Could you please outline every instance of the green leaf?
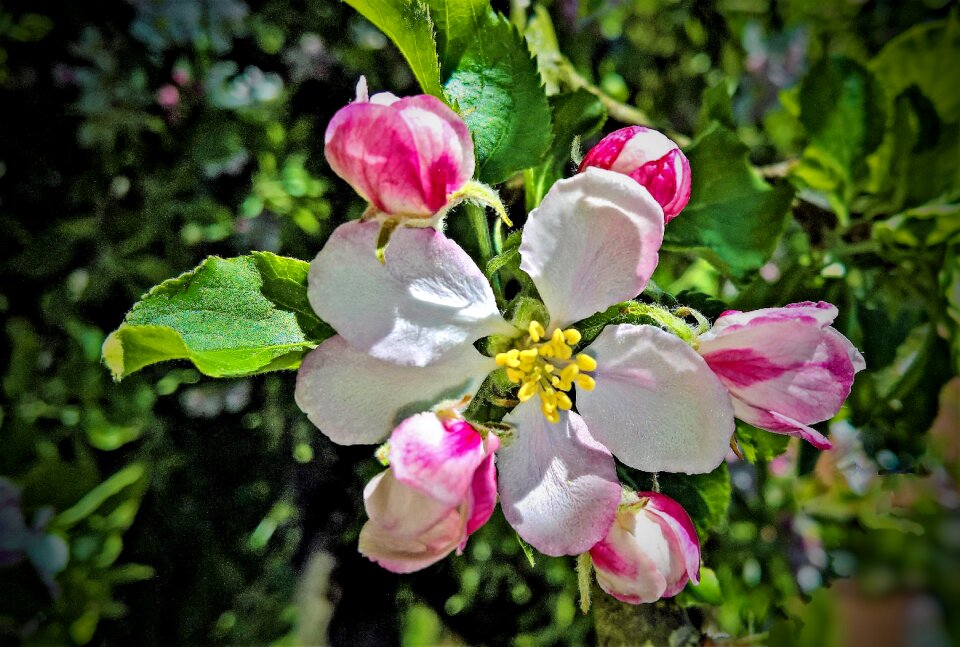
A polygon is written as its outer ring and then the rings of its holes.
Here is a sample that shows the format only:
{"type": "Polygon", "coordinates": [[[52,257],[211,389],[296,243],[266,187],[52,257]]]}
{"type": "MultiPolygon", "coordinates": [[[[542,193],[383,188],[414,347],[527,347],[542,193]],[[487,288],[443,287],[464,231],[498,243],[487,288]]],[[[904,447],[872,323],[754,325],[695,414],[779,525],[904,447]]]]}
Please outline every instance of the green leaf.
{"type": "Polygon", "coordinates": [[[266,253],[258,254],[228,259],[210,257],[194,270],[154,288],[133,307],[120,327],[108,337],[103,346],[103,359],[117,380],[150,364],[173,359],[188,359],[204,374],[215,377],[240,376],[298,366],[302,355],[334,332],[313,314],[306,297],[307,263],[266,253]]]}
{"type": "Polygon", "coordinates": [[[444,99],[443,93],[440,83],[440,69],[434,37],[433,24],[428,6],[420,0],[344,0],[385,34],[398,48],[408,63],[415,77],[425,93],[444,99]]]}
{"type": "Polygon", "coordinates": [[[662,493],[674,499],[681,504],[690,516],[702,541],[710,533],[718,529],[725,523],[731,494],[730,476],[726,463],[722,464],[711,473],[688,475],[684,474],[660,473],[658,479],[662,493]]]}
{"type": "Polygon", "coordinates": [[[800,92],[801,120],[810,139],[799,164],[792,169],[791,175],[809,188],[826,193],[842,218],[847,214],[846,206],[854,195],[854,182],[865,175],[867,156],[879,147],[883,139],[886,122],[885,98],[882,89],[872,74],[857,62],[843,57],[829,57],[820,62],[804,79],[800,92]]]}
{"type": "Polygon", "coordinates": [[[943,199],[914,208],[873,224],[873,236],[885,244],[892,246],[915,247],[929,247],[960,240],[960,204],[943,199]]]}
{"type": "Polygon", "coordinates": [[[685,152],[690,161],[693,180],[691,199],[686,209],[666,227],[664,247],[673,250],[688,250],[702,257],[723,272],[738,279],[744,279],[751,272],[761,267],[770,256],[782,232],[794,190],[786,183],[771,187],[747,161],[748,149],[733,132],[719,124],[713,124],[685,152]]]}
{"type": "Polygon", "coordinates": [[[440,57],[440,71],[445,77],[456,68],[467,47],[476,37],[477,33],[485,23],[490,9],[489,0],[426,0],[437,29],[437,47],[440,57]]]}
{"type": "Polygon", "coordinates": [[[914,26],[890,41],[870,63],[870,69],[877,75],[891,100],[911,86],[916,85],[923,94],[931,100],[942,120],[946,122],[953,122],[960,119],[960,94],[957,90],[956,65],[960,57],[960,21],[954,12],[949,19],[914,26]]]}
{"type": "Polygon", "coordinates": [[[745,459],[750,463],[765,462],[769,461],[785,452],[789,442],[790,436],[770,432],[757,428],[738,420],[737,424],[736,435],[737,442],[745,459]]]}
{"type": "Polygon", "coordinates": [[[718,82],[704,90],[701,97],[701,105],[698,123],[697,132],[701,132],[709,127],[712,122],[718,122],[730,129],[736,129],[736,124],[733,114],[731,83],[724,77],[718,82]]]}
{"type": "Polygon", "coordinates": [[[553,117],[553,139],[545,160],[542,164],[526,171],[526,204],[528,211],[536,207],[556,181],[575,171],[575,165],[572,159],[572,148],[575,138],[590,136],[601,128],[607,117],[606,109],[596,96],[585,90],[581,89],[573,93],[551,96],[549,101],[553,117]]]}
{"type": "Polygon", "coordinates": [[[139,483],[146,473],[145,467],[139,463],[134,463],[122,469],[98,485],[83,497],[74,505],[56,516],[51,524],[58,529],[67,529],[86,518],[99,509],[107,500],[120,493],[126,489],[139,483]]]}
{"type": "Polygon", "coordinates": [[[445,87],[448,99],[458,108],[473,136],[477,161],[476,175],[483,182],[494,184],[504,181],[518,171],[538,164],[550,145],[551,121],[549,106],[534,63],[519,33],[502,15],[490,15],[464,52],[456,69],[452,71],[445,87]]]}

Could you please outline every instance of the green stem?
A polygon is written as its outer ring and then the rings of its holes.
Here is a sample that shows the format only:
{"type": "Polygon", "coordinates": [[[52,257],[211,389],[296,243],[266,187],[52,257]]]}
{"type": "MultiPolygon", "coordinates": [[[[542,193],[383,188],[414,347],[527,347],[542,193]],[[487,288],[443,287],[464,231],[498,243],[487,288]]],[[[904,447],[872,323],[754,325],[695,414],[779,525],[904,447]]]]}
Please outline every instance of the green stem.
{"type": "Polygon", "coordinates": [[[481,266],[484,267],[494,255],[494,251],[486,214],[484,208],[471,204],[465,205],[466,214],[477,243],[477,246],[482,262],[481,266]]]}

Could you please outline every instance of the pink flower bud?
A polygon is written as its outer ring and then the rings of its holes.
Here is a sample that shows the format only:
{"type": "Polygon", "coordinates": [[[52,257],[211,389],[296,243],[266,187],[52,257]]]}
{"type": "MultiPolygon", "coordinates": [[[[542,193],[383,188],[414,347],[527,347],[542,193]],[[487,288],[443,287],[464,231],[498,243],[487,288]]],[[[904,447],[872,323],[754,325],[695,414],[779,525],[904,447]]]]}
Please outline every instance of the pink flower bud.
{"type": "Polygon", "coordinates": [[[624,496],[628,500],[621,504],[614,523],[606,537],[591,548],[590,552],[600,587],[606,592],[621,601],[633,604],[653,602],[661,598],[675,596],[684,588],[688,580],[699,584],[700,546],[693,524],[679,503],[664,495],[652,492],[639,492],[624,496]]]}
{"type": "Polygon", "coordinates": [[[430,218],[448,204],[452,194],[461,189],[472,176],[475,162],[473,144],[467,127],[461,118],[439,99],[428,95],[420,95],[399,99],[385,92],[367,99],[365,81],[360,81],[357,101],[339,110],[330,121],[325,134],[325,155],[333,170],[379,211],[397,217],[412,219],[430,218]]]}
{"type": "Polygon", "coordinates": [[[710,331],[700,336],[698,351],[730,392],[736,417],[757,427],[770,431],[800,437],[820,449],[830,449],[830,441],[810,425],[832,418],[839,410],[851,390],[855,374],[866,367],[863,358],[849,340],[830,326],[838,314],[835,306],[821,301],[792,304],[782,308],[768,308],[749,312],[729,311],[722,313],[710,331]]]}
{"type": "Polygon", "coordinates": [[[365,506],[369,519],[360,532],[359,551],[386,569],[398,573],[414,572],[436,562],[455,550],[462,552],[469,536],[489,519],[495,506],[497,487],[493,453],[499,448],[499,439],[491,434],[485,439],[471,426],[461,419],[422,413],[405,420],[394,430],[389,442],[390,468],[370,480],[364,491],[365,506]]]}
{"type": "Polygon", "coordinates": [[[590,167],[596,167],[621,173],[629,176],[646,188],[663,209],[666,223],[679,214],[689,201],[691,189],[691,181],[689,161],[674,142],[659,132],[640,126],[632,126],[617,130],[605,137],[589,151],[580,164],[579,173],[590,167]]]}

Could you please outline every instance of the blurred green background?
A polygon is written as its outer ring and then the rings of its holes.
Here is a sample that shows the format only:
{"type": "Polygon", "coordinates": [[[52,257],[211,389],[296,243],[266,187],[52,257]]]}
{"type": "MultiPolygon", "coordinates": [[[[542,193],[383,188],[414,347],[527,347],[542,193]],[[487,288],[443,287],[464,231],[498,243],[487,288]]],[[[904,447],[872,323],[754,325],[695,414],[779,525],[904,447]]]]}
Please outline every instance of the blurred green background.
{"type": "MultiPolygon", "coordinates": [[[[361,73],[373,91],[419,92],[405,62],[383,35],[346,5],[330,0],[146,0],[46,3],[9,0],[0,7],[0,251],[0,310],[5,338],[0,399],[0,644],[407,644],[576,645],[595,641],[592,620],[579,614],[573,560],[542,557],[531,567],[500,513],[472,539],[465,554],[401,579],[356,554],[364,482],[379,468],[369,448],[334,447],[293,404],[293,373],[215,382],[184,365],[160,365],[114,385],[100,361],[100,345],[144,291],[216,254],[231,257],[256,248],[310,260],[336,225],[361,213],[364,205],[323,161],[323,131],[331,115],[350,100],[361,73]]],[[[957,3],[940,1],[674,0],[574,1],[493,3],[533,36],[551,20],[563,53],[605,102],[638,108],[655,127],[693,139],[716,120],[736,135],[750,161],[772,184],[796,189],[787,229],[762,270],[730,279],[697,253],[664,253],[655,280],[669,291],[697,290],[745,310],[822,297],[841,307],[837,326],[863,350],[870,370],[859,375],[849,404],[827,425],[836,448],[826,454],[744,427],[746,460],[730,459],[729,510],[703,544],[708,584],[677,599],[708,642],[739,644],[947,645],[960,642],[960,380],[957,376],[960,320],[960,117],[957,3]]],[[[512,182],[504,191],[514,213],[522,213],[523,197],[512,182]]],[[[604,131],[624,125],[612,114],[604,131]]]]}

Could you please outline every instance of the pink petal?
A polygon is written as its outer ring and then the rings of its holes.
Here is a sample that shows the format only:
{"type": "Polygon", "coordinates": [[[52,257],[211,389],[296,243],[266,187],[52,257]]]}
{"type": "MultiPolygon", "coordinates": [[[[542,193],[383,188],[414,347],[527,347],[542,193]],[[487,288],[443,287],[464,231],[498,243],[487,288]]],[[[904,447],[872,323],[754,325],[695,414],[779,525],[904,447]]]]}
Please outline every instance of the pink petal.
{"type": "MultiPolygon", "coordinates": [[[[467,536],[472,534],[489,520],[495,508],[497,499],[497,478],[493,450],[487,445],[490,452],[473,475],[473,480],[467,498],[469,514],[466,529],[467,536]]],[[[496,440],[495,436],[489,437],[496,440]]]]}
{"type": "Polygon", "coordinates": [[[431,529],[457,507],[437,500],[399,481],[390,468],[373,477],[364,490],[364,505],[369,519],[390,535],[397,537],[415,537],[424,533],[431,529]]]}
{"type": "Polygon", "coordinates": [[[658,515],[629,506],[623,506],[617,514],[616,521],[603,541],[594,546],[590,552],[601,588],[618,599],[633,604],[652,602],[675,594],[681,590],[687,581],[686,567],[671,527],[658,515]]]}
{"type": "Polygon", "coordinates": [[[640,126],[632,126],[615,131],[605,137],[586,154],[579,168],[581,172],[590,167],[606,169],[627,175],[645,187],[662,207],[666,223],[679,214],[689,201],[691,188],[691,179],[689,162],[673,141],[657,131],[640,126]]]}
{"type": "Polygon", "coordinates": [[[863,358],[848,340],[829,326],[836,315],[836,309],[829,304],[798,303],[786,308],[774,308],[720,317],[715,328],[700,337],[699,352],[729,390],[739,418],[767,430],[799,436],[819,447],[829,447],[829,441],[808,425],[832,418],[848,396],[856,373],[864,367],[863,358]]]}
{"type": "Polygon", "coordinates": [[[501,505],[506,519],[523,539],[547,555],[572,555],[584,552],[606,535],[615,516],[620,496],[620,488],[613,459],[607,449],[593,439],[579,414],[561,411],[559,423],[550,424],[543,416],[536,400],[530,400],[517,406],[503,421],[516,425],[516,438],[510,445],[500,450],[498,464],[501,505]]]}
{"type": "Polygon", "coordinates": [[[350,222],[338,227],[311,264],[308,279],[308,296],[313,309],[353,346],[379,359],[401,364],[424,366],[458,353],[478,339],[491,334],[516,332],[501,317],[488,281],[478,267],[457,244],[432,228],[401,228],[394,232],[386,252],[386,264],[381,264],[374,255],[380,225],[374,222],[350,222]]]}
{"type": "Polygon", "coordinates": [[[460,117],[438,99],[423,95],[385,102],[377,95],[369,102],[355,102],[339,110],[330,121],[325,134],[325,154],[333,170],[374,206],[386,213],[424,217],[432,215],[445,206],[451,194],[460,189],[472,176],[474,168],[473,144],[466,126],[460,117]]]}
{"type": "Polygon", "coordinates": [[[551,325],[563,327],[639,294],[646,285],[658,261],[658,252],[663,236],[663,212],[648,193],[627,177],[614,172],[591,168],[571,178],[555,183],[539,206],[529,214],[520,248],[521,268],[531,276],[551,316],[551,325]]]}
{"type": "MultiPolygon", "coordinates": [[[[657,515],[668,525],[672,532],[682,558],[689,579],[698,585],[701,554],[699,540],[694,526],[689,516],[679,503],[665,495],[653,492],[637,492],[638,496],[647,498],[648,502],[644,509],[647,513],[657,515]]],[[[667,592],[665,596],[669,597],[679,592],[679,590],[674,593],[667,592]]]]}
{"type": "Polygon", "coordinates": [[[832,444],[825,436],[815,429],[796,420],[775,411],[770,411],[754,407],[737,399],[733,400],[736,417],[756,427],[776,433],[798,437],[805,441],[810,443],[818,449],[827,450],[832,449],[832,444]]]}
{"type": "Polygon", "coordinates": [[[392,471],[397,480],[449,506],[457,505],[465,498],[473,480],[473,474],[485,457],[483,441],[479,433],[463,420],[451,420],[439,418],[435,413],[422,413],[406,419],[391,433],[389,458],[392,471]]]}
{"type": "Polygon", "coordinates": [[[623,462],[635,468],[650,472],[665,471],[689,473],[710,472],[719,465],[729,450],[729,443],[735,426],[732,406],[726,389],[698,354],[677,337],[651,326],[616,325],[607,327],[585,351],[595,357],[598,367],[594,374],[597,385],[593,391],[577,390],[577,407],[589,426],[593,436],[623,462]]]}
{"type": "Polygon", "coordinates": [[[400,574],[415,572],[440,561],[456,548],[459,542],[462,522],[456,510],[452,512],[428,532],[420,536],[411,538],[398,538],[391,535],[375,524],[368,521],[361,530],[358,545],[359,552],[389,571],[400,574]]]}
{"type": "Polygon", "coordinates": [[[497,367],[492,359],[482,355],[469,344],[446,361],[423,367],[404,366],[375,359],[351,346],[339,335],[327,340],[305,357],[298,372],[295,396],[298,406],[321,431],[338,444],[370,444],[380,442],[404,419],[429,408],[440,401],[472,395],[489,373],[497,367]]]}

